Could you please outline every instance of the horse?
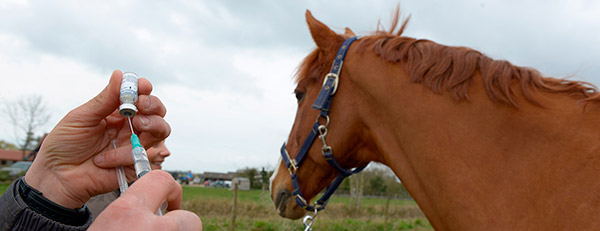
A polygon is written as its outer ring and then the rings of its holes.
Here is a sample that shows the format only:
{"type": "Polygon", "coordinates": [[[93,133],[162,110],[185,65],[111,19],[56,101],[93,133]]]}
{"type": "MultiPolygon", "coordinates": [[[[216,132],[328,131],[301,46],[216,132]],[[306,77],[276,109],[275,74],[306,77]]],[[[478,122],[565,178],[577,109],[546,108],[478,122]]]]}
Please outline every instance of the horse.
{"type": "Polygon", "coordinates": [[[474,49],[441,45],[432,41],[402,36],[410,17],[400,22],[397,10],[390,30],[379,30],[348,45],[343,42],[355,35],[350,29],[339,35],[306,11],[306,20],[312,37],[317,47],[301,63],[295,76],[298,107],[294,123],[288,138],[282,149],[282,159],[271,178],[270,187],[271,197],[280,216],[293,219],[323,208],[327,201],[320,199],[314,206],[309,202],[331,182],[337,181],[340,175],[353,173],[373,161],[389,166],[405,186],[435,230],[600,230],[600,119],[599,94],[595,86],[586,82],[541,76],[539,71],[532,68],[516,66],[507,61],[493,59],[474,49]],[[348,46],[336,80],[330,81],[329,67],[339,57],[336,53],[342,46],[348,46]],[[313,108],[322,97],[322,91],[331,86],[336,88],[332,94],[327,114],[313,108]],[[304,141],[307,136],[317,140],[310,144],[304,141]],[[304,148],[300,164],[297,159],[304,148]],[[328,160],[335,159],[337,167],[328,160]]]}

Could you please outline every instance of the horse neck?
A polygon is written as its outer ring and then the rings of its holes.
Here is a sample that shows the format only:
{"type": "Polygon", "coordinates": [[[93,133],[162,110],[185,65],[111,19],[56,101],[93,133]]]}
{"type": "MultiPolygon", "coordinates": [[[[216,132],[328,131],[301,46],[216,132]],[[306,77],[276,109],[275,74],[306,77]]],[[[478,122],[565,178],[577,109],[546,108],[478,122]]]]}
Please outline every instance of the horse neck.
{"type": "Polygon", "coordinates": [[[441,230],[555,230],[568,229],[573,230],[600,229],[598,217],[600,213],[600,182],[595,178],[600,172],[600,151],[596,141],[600,138],[600,122],[598,113],[586,112],[576,100],[564,95],[544,94],[547,100],[544,108],[532,105],[523,100],[519,101],[520,108],[492,102],[487,96],[479,76],[475,76],[471,85],[469,101],[456,101],[446,94],[436,94],[420,84],[408,82],[408,77],[397,67],[393,67],[373,56],[360,61],[370,70],[361,70],[348,65],[357,93],[361,98],[358,103],[366,125],[373,133],[373,141],[380,155],[377,159],[392,168],[408,189],[435,228],[441,230]]]}

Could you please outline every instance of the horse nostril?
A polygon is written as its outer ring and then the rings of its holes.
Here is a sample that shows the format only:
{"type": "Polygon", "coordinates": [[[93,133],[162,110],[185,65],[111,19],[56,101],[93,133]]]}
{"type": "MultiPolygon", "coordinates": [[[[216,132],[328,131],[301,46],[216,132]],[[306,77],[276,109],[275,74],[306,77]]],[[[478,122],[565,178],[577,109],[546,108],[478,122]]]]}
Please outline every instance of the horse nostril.
{"type": "Polygon", "coordinates": [[[292,194],[288,191],[284,189],[278,192],[275,199],[275,206],[276,208],[280,213],[285,210],[286,205],[291,195],[292,194]]]}

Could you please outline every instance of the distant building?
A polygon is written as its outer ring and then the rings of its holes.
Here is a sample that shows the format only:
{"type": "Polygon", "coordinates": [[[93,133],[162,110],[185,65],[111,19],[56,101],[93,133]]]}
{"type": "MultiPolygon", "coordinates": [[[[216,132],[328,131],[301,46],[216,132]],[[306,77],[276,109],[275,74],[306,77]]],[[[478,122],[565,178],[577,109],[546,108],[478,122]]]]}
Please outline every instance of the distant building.
{"type": "Polygon", "coordinates": [[[250,190],[250,181],[248,178],[240,177],[236,177],[232,179],[231,189],[235,188],[234,187],[234,185],[237,181],[238,186],[238,190],[250,190]]]}
{"type": "MultiPolygon", "coordinates": [[[[9,165],[14,163],[18,161],[23,161],[23,151],[21,150],[0,150],[0,165],[9,165]]],[[[32,151],[27,151],[25,156],[28,157],[31,152],[32,151]]],[[[25,161],[33,161],[33,158],[29,158],[29,159],[25,161]]]]}
{"type": "Polygon", "coordinates": [[[223,173],[215,172],[204,172],[203,177],[203,182],[208,181],[214,182],[217,181],[230,181],[235,177],[236,173],[234,172],[223,173]]]}
{"type": "Polygon", "coordinates": [[[41,145],[47,136],[49,134],[45,133],[38,141],[38,143],[36,147],[33,151],[26,151],[24,156],[22,150],[0,150],[0,165],[9,165],[14,163],[18,161],[33,161],[35,158],[40,149],[41,145]]]}

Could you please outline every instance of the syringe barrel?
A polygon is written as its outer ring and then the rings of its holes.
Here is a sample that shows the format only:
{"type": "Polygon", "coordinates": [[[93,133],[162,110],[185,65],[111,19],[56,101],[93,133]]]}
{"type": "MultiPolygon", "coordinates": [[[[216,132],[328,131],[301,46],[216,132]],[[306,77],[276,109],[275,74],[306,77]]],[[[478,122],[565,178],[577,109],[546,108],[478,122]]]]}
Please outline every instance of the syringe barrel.
{"type": "Polygon", "coordinates": [[[137,101],[138,97],[138,77],[136,73],[130,72],[124,72],[120,88],[120,102],[121,104],[119,108],[119,112],[122,116],[129,117],[133,117],[137,113],[137,109],[135,105],[137,101]]]}
{"type": "Polygon", "coordinates": [[[132,157],[134,162],[134,166],[136,174],[139,178],[151,170],[150,164],[145,150],[144,149],[144,148],[138,146],[138,147],[133,148],[132,153],[132,157]]]}

